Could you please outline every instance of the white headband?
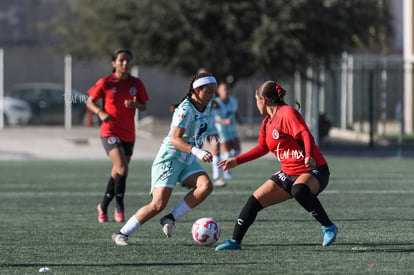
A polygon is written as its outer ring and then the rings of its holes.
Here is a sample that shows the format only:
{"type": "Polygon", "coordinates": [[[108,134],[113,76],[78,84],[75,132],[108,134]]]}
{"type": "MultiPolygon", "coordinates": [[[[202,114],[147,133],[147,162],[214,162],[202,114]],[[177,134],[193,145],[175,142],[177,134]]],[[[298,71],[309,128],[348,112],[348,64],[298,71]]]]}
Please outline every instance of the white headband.
{"type": "Polygon", "coordinates": [[[208,77],[203,77],[198,79],[194,81],[192,85],[193,89],[194,89],[201,86],[209,84],[216,84],[217,82],[215,78],[216,77],[210,76],[206,76],[208,77]]]}

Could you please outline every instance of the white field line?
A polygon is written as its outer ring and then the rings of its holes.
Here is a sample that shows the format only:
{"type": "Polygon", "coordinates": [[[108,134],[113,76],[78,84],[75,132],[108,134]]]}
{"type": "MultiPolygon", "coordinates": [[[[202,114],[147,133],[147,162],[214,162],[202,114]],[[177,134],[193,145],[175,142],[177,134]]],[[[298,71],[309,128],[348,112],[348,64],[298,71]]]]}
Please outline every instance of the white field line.
{"type": "MultiPolygon", "coordinates": [[[[102,196],[102,192],[68,192],[56,191],[52,192],[46,191],[40,191],[32,192],[34,191],[12,192],[2,191],[0,194],[0,198],[21,197],[66,197],[70,196],[93,197],[98,197],[102,196]]],[[[380,195],[391,195],[414,194],[414,190],[326,190],[321,195],[353,194],[359,194],[363,195],[367,194],[380,195]]],[[[250,195],[253,191],[250,192],[246,191],[235,191],[217,190],[212,192],[212,196],[218,196],[241,195],[250,195]]],[[[149,192],[128,192],[128,196],[149,196],[149,192]]],[[[185,191],[175,190],[172,194],[174,196],[182,196],[188,193],[185,191]]]]}

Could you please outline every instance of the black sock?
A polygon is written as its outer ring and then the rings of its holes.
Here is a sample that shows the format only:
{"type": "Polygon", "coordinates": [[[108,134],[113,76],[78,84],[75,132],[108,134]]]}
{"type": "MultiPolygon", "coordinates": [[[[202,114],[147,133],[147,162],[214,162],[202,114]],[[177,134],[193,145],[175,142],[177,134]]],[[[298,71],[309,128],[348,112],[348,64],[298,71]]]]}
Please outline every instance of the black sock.
{"type": "Polygon", "coordinates": [[[234,229],[233,235],[233,239],[240,243],[244,237],[247,231],[250,226],[255,220],[258,212],[263,209],[263,208],[259,201],[252,195],[253,196],[250,196],[245,205],[241,211],[239,217],[236,222],[234,229]]]}
{"type": "Polygon", "coordinates": [[[108,181],[105,194],[101,203],[101,208],[104,213],[107,213],[107,208],[109,204],[112,200],[114,196],[114,185],[115,179],[111,177],[110,178],[108,181]]]}
{"type": "Polygon", "coordinates": [[[168,215],[164,216],[164,217],[169,219],[175,222],[175,218],[170,212],[168,215]]]}
{"type": "Polygon", "coordinates": [[[298,201],[300,205],[304,208],[317,220],[324,226],[329,226],[333,225],[324,209],[316,195],[314,195],[306,184],[296,184],[292,186],[292,190],[291,192],[293,197],[298,201]]]}
{"type": "Polygon", "coordinates": [[[124,176],[117,174],[115,178],[114,185],[115,194],[116,204],[116,208],[118,213],[123,213],[124,211],[124,197],[126,186],[126,180],[127,176],[124,176]]]}

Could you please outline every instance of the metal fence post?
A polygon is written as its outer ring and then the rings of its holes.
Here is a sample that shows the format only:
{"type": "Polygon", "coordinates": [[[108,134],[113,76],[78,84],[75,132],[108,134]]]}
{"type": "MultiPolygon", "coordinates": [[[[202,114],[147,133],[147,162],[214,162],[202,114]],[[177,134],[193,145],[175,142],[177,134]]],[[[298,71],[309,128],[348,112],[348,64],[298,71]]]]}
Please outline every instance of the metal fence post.
{"type": "Polygon", "coordinates": [[[374,147],[374,99],[374,73],[371,69],[369,72],[369,80],[368,84],[369,100],[368,98],[369,104],[369,147],[372,148],[374,147]]]}
{"type": "Polygon", "coordinates": [[[65,120],[64,118],[65,125],[65,129],[69,130],[72,126],[72,60],[71,55],[67,54],[69,55],[65,55],[65,62],[64,77],[65,93],[64,97],[65,97],[64,103],[65,109],[65,120]]]}
{"type": "Polygon", "coordinates": [[[4,51],[1,47],[0,50],[0,130],[4,128],[4,51]]]}

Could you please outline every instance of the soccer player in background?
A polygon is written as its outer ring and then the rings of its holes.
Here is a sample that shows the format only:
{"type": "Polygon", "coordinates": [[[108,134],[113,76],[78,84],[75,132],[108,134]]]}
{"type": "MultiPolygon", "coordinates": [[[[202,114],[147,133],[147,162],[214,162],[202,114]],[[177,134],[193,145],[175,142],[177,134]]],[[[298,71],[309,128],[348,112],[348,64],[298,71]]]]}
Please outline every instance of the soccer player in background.
{"type": "Polygon", "coordinates": [[[220,159],[220,138],[215,123],[215,115],[218,105],[213,98],[212,102],[210,118],[208,126],[207,138],[213,158],[212,159],[212,174],[213,182],[214,186],[225,186],[226,182],[221,178],[221,170],[218,166],[220,159]]]}
{"type": "Polygon", "coordinates": [[[171,237],[176,220],[183,216],[206,199],[213,190],[213,185],[206,172],[197,161],[198,159],[204,162],[212,162],[212,156],[210,152],[200,149],[207,135],[207,131],[210,114],[211,102],[217,90],[216,80],[211,74],[203,73],[196,75],[191,81],[186,95],[174,111],[169,133],[165,138],[152,165],[151,178],[152,178],[151,187],[152,201],[138,210],[124,225],[118,232],[112,234],[113,241],[118,245],[127,245],[129,235],[139,229],[142,225],[162,211],[166,206],[177,183],[190,189],[190,190],[168,215],[161,218],[160,222],[163,232],[167,237],[171,237]]]}
{"type": "Polygon", "coordinates": [[[116,204],[114,217],[117,222],[124,222],[124,198],[126,187],[126,179],[128,175],[128,167],[133,151],[136,136],[135,133],[135,117],[136,109],[143,111],[146,110],[146,103],[149,98],[143,82],[138,78],[134,77],[129,73],[132,65],[132,53],[126,49],[117,49],[112,56],[113,73],[103,78],[99,79],[95,85],[88,90],[89,98],[87,102],[87,108],[92,112],[96,114],[102,122],[101,125],[100,135],[103,146],[113,165],[103,199],[98,205],[98,221],[102,223],[108,221],[107,207],[115,196],[116,204]],[[97,104],[97,100],[102,100],[102,109],[97,104]]]}
{"type": "Polygon", "coordinates": [[[303,118],[298,111],[284,102],[285,91],[276,81],[266,81],[256,91],[256,101],[259,112],[264,116],[258,140],[258,145],[249,151],[237,157],[220,161],[219,166],[226,170],[263,156],[271,150],[281,164],[281,170],[275,173],[250,196],[240,213],[234,227],[232,239],[227,239],[221,244],[217,246],[215,250],[233,250],[242,248],[242,240],[249,227],[253,224],[259,211],[270,206],[293,198],[322,225],[323,247],[333,244],[336,238],[337,230],[336,225],[332,223],[320,202],[317,195],[325,189],[328,183],[330,172],[326,161],[316,144],[303,118]]]}
{"type": "MultiPolygon", "coordinates": [[[[242,124],[237,112],[238,106],[238,102],[236,98],[230,94],[229,85],[223,81],[218,87],[218,97],[214,99],[217,106],[215,113],[215,124],[219,135],[220,145],[220,159],[223,160],[232,157],[238,156],[240,153],[240,142],[237,130],[237,123],[242,124]]],[[[225,170],[223,174],[224,181],[220,182],[221,184],[216,179],[216,186],[225,186],[225,180],[233,179],[230,170],[225,170]]]]}
{"type": "MultiPolygon", "coordinates": [[[[217,92],[211,104],[210,119],[208,123],[207,137],[207,141],[210,147],[210,151],[212,155],[212,174],[213,182],[214,186],[225,186],[226,182],[221,179],[221,170],[217,167],[220,160],[220,138],[215,123],[215,114],[219,106],[218,105],[215,100],[218,97],[217,92]]],[[[210,73],[204,68],[200,68],[197,72],[198,74],[203,73],[210,73]]]]}

